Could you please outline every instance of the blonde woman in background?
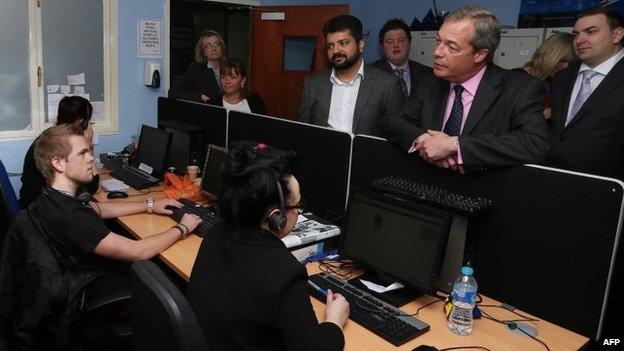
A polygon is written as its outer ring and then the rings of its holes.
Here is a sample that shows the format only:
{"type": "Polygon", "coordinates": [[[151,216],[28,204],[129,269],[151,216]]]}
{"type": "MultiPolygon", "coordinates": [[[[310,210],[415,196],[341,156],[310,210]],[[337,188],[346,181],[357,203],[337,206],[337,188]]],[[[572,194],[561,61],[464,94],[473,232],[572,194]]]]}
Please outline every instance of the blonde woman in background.
{"type": "Polygon", "coordinates": [[[210,30],[205,30],[201,34],[195,48],[195,55],[194,62],[190,63],[184,75],[175,82],[169,92],[169,97],[179,99],[184,99],[203,102],[206,103],[215,99],[221,94],[220,81],[220,71],[222,63],[225,59],[226,53],[226,47],[223,38],[218,32],[210,30]]]}
{"type": "Polygon", "coordinates": [[[566,68],[578,59],[575,53],[573,43],[574,35],[569,33],[558,32],[547,38],[537,49],[529,62],[524,67],[515,69],[526,73],[546,82],[546,94],[543,101],[545,118],[550,121],[551,115],[552,99],[550,79],[558,72],[566,68]]]}

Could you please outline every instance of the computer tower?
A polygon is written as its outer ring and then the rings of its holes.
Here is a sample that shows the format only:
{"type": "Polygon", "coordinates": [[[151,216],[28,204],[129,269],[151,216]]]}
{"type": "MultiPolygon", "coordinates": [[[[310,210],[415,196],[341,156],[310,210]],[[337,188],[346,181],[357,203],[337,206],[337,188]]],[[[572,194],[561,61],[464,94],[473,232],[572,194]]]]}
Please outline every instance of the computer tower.
{"type": "Polygon", "coordinates": [[[177,174],[185,174],[187,165],[196,165],[200,166],[206,151],[206,132],[202,126],[195,125],[175,120],[163,120],[159,122],[159,128],[171,133],[172,135],[171,144],[166,163],[166,168],[175,167],[177,174]]]}

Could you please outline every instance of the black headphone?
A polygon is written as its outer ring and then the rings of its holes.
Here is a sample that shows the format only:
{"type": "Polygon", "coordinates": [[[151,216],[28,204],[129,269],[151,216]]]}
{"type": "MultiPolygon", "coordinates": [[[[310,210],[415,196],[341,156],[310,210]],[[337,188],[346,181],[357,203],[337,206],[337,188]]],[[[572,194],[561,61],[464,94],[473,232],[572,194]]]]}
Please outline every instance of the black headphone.
{"type": "Polygon", "coordinates": [[[91,201],[92,197],[90,193],[86,191],[81,192],[81,193],[76,196],[72,196],[63,192],[58,190],[51,187],[45,187],[43,190],[45,194],[50,194],[50,192],[55,192],[64,196],[70,198],[77,200],[82,203],[82,204],[90,207],[89,205],[89,201],[91,201]]]}
{"type": "Polygon", "coordinates": [[[267,218],[268,227],[271,231],[276,232],[280,231],[285,228],[287,223],[287,219],[284,215],[285,209],[285,202],[282,188],[279,180],[275,183],[277,184],[277,188],[279,199],[279,209],[275,209],[271,212],[267,218]]]}

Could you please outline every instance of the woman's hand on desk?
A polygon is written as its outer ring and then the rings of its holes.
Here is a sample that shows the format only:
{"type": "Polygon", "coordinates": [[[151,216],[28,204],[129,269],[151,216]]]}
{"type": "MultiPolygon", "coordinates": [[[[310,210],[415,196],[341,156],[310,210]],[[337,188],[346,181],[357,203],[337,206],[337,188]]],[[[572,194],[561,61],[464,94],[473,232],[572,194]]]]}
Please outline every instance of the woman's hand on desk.
{"type": "Polygon", "coordinates": [[[329,288],[327,291],[327,296],[325,314],[325,318],[326,322],[330,322],[336,324],[342,329],[349,317],[350,306],[346,299],[341,295],[337,293],[333,293],[329,288]]]}
{"type": "Polygon", "coordinates": [[[196,228],[203,220],[198,216],[194,214],[185,213],[181,219],[179,223],[187,228],[188,228],[188,233],[192,233],[196,228]]]}

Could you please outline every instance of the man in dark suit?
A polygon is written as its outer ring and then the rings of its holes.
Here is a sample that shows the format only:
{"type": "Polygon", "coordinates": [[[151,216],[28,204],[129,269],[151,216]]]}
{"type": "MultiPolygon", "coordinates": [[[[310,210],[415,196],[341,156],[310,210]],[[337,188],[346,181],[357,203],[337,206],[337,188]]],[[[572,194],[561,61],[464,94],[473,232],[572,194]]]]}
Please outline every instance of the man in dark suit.
{"type": "Polygon", "coordinates": [[[379,121],[384,115],[396,113],[405,99],[402,92],[399,78],[393,75],[376,68],[365,65],[361,56],[364,48],[364,42],[362,34],[362,24],[356,17],[345,15],[330,19],[325,25],[323,30],[325,35],[328,57],[333,68],[326,72],[307,77],[305,82],[299,116],[301,122],[330,127],[340,130],[358,134],[379,135],[379,121]]]}
{"type": "Polygon", "coordinates": [[[432,69],[415,61],[408,59],[411,45],[411,33],[407,24],[402,20],[396,18],[392,18],[386,22],[379,32],[379,41],[385,57],[376,61],[371,65],[394,74],[402,79],[401,86],[404,96],[409,97],[414,93],[423,77],[431,75],[432,69]]]}
{"type": "Polygon", "coordinates": [[[521,73],[505,70],[492,64],[491,59],[500,41],[500,23],[489,9],[479,6],[465,6],[449,13],[438,33],[437,42],[434,52],[434,76],[423,80],[414,94],[398,114],[385,117],[383,135],[409,152],[417,152],[427,162],[462,172],[465,166],[478,170],[494,166],[508,166],[542,161],[547,149],[547,135],[541,102],[544,92],[543,84],[538,80],[521,73]]]}
{"type": "Polygon", "coordinates": [[[550,132],[550,150],[546,159],[546,164],[562,168],[615,177],[624,180],[624,59],[624,53],[621,44],[624,33],[624,22],[620,13],[614,11],[600,8],[580,13],[577,17],[573,32],[576,36],[574,40],[575,50],[581,61],[556,75],[552,83],[553,100],[552,125],[550,132]]]}

